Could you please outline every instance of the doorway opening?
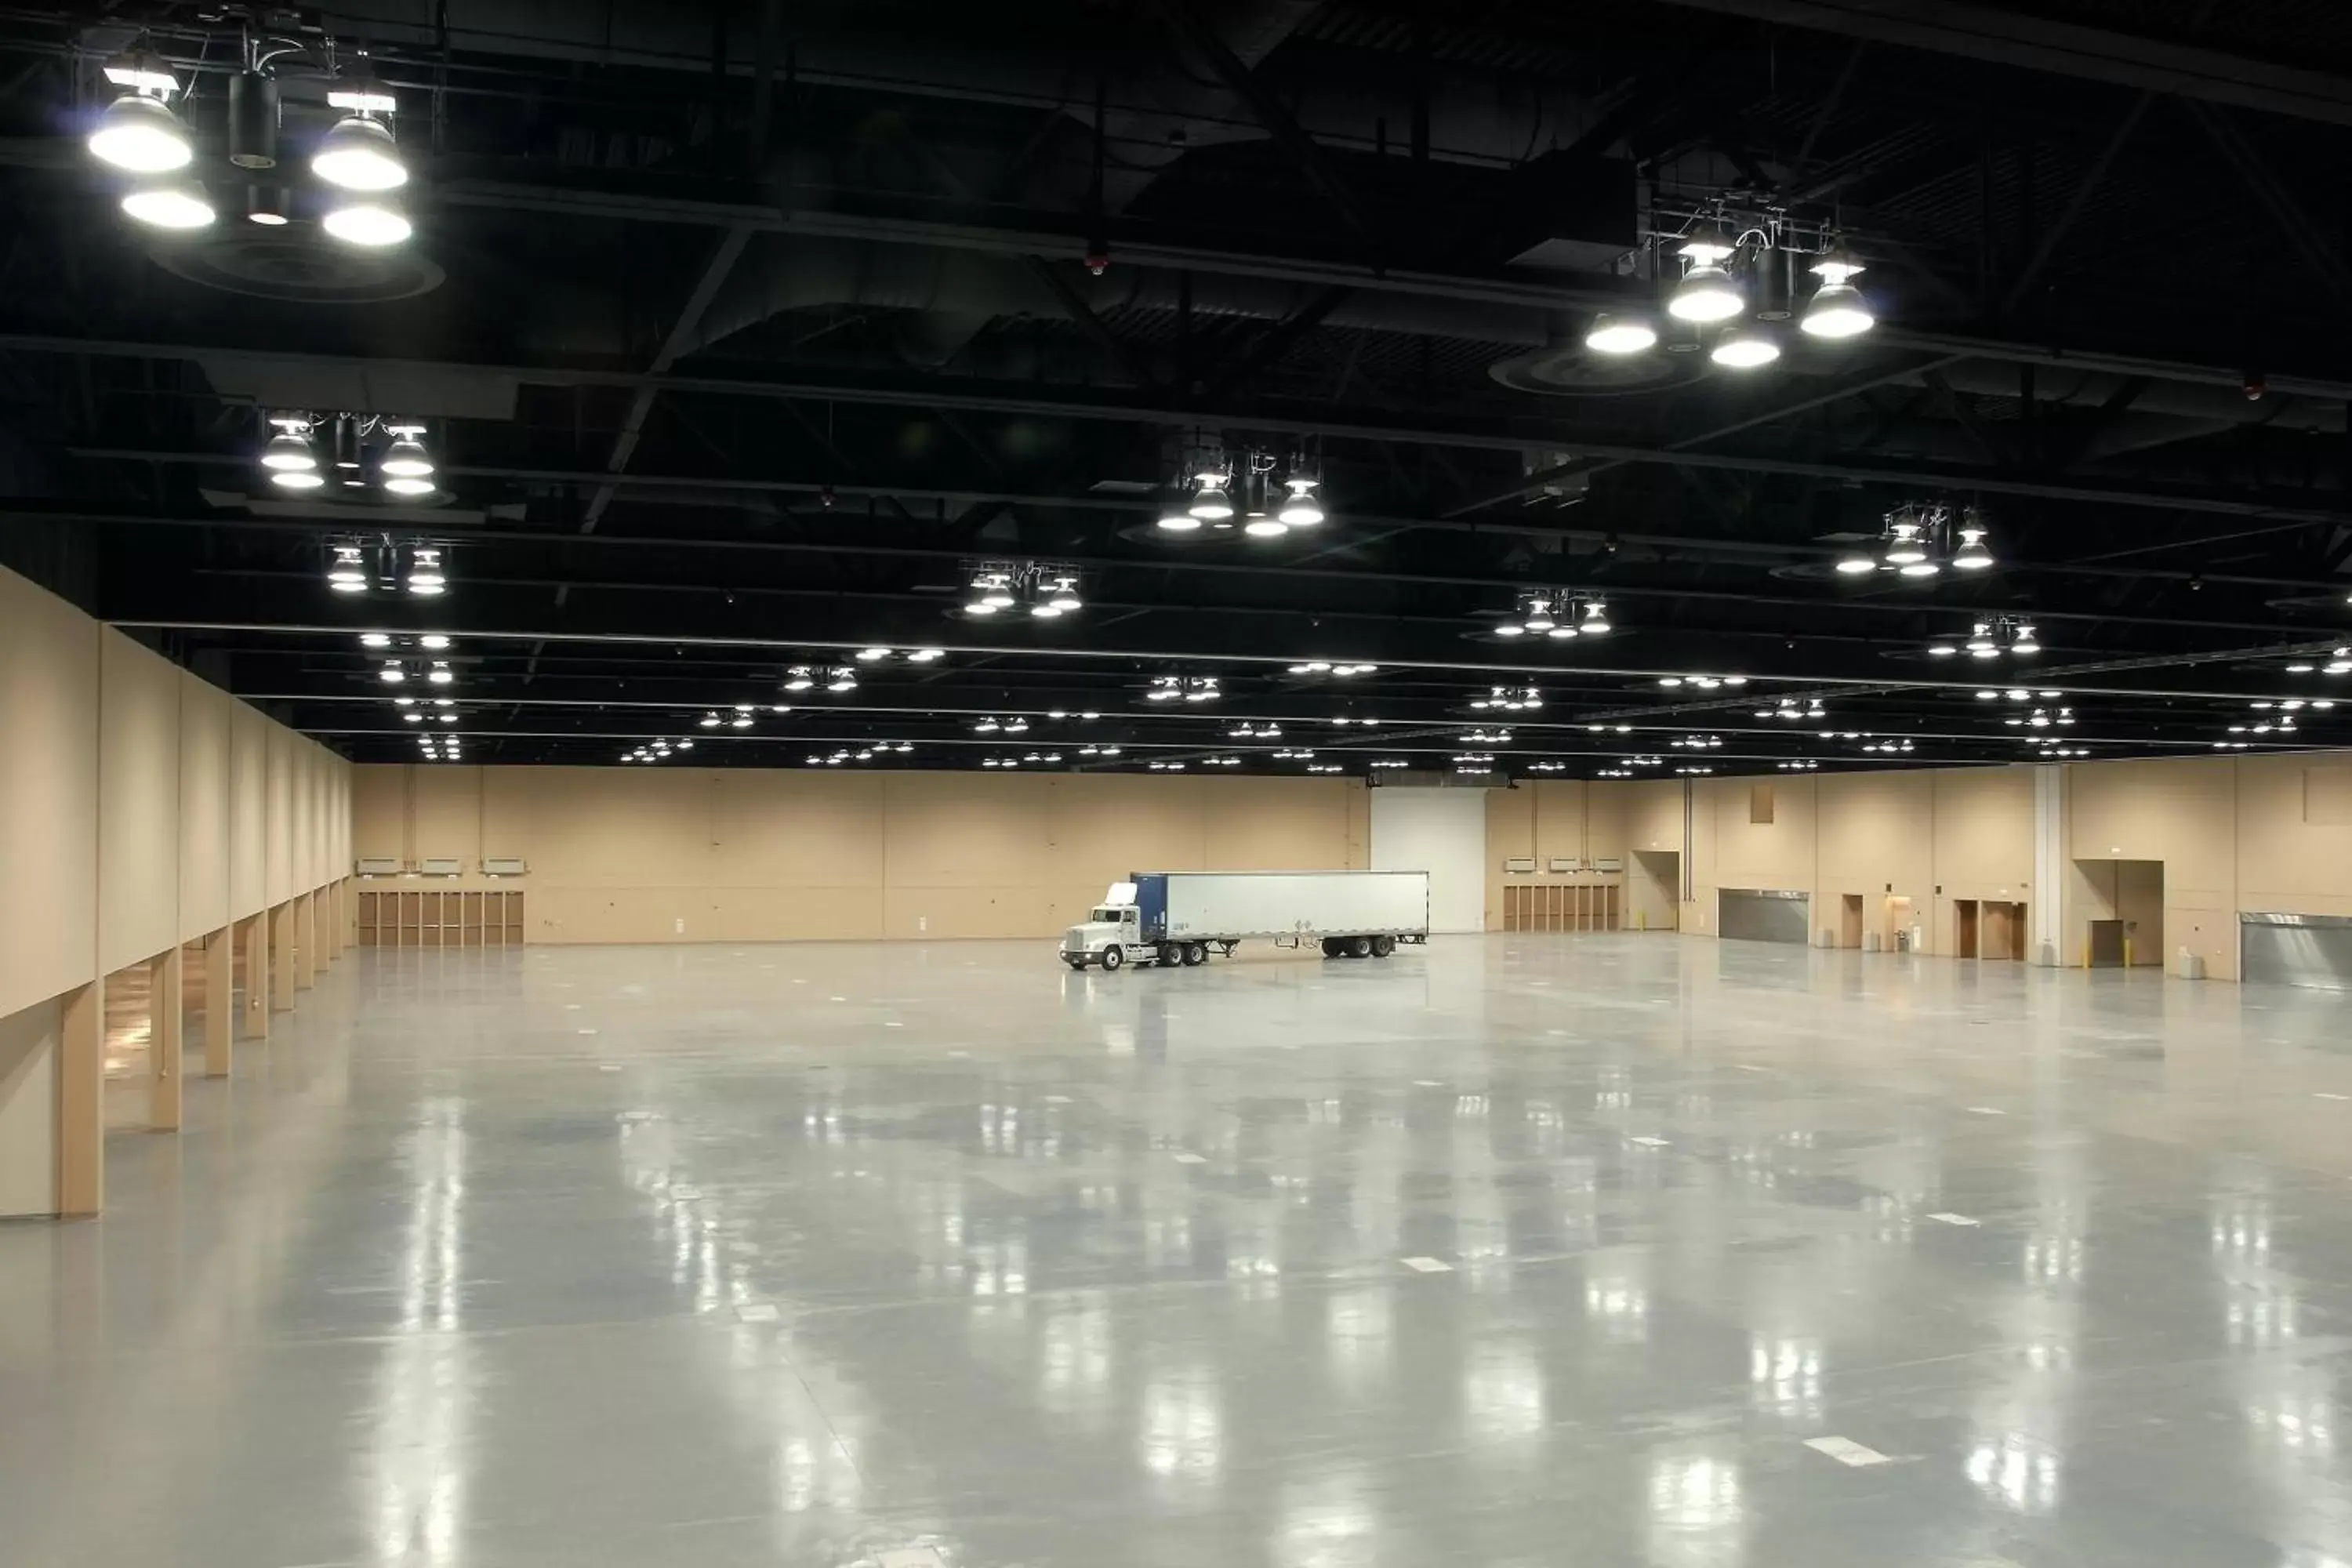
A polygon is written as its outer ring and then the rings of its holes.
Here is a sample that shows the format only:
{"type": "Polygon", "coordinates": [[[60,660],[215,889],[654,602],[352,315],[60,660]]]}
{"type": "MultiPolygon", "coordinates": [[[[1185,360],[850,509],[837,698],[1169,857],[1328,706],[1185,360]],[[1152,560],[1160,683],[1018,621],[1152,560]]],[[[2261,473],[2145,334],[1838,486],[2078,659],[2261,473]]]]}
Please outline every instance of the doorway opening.
{"type": "Polygon", "coordinates": [[[1858,949],[1863,946],[1864,921],[1864,898],[1860,893],[1842,895],[1838,945],[1843,948],[1858,949]]]}
{"type": "Polygon", "coordinates": [[[1980,903],[1979,935],[1979,956],[1992,960],[2024,962],[2028,936],[2025,903],[2013,901],[1984,900],[1980,903]]]}
{"type": "Polygon", "coordinates": [[[1979,901],[1974,900],[1955,900],[1955,953],[1959,958],[1971,959],[1979,957],[1979,901]]]}
{"type": "Polygon", "coordinates": [[[2165,951],[2165,864],[2159,860],[2078,858],[2074,862],[2084,920],[2075,936],[2080,951],[2069,958],[2088,967],[2162,967],[2165,951]]]}
{"type": "Polygon", "coordinates": [[[1913,925],[1912,901],[1907,896],[1890,896],[1885,900],[1882,914],[1883,946],[1887,952],[1909,951],[1912,945],[1913,925]]]}
{"type": "Polygon", "coordinates": [[[1637,850],[1633,852],[1631,871],[1626,883],[1627,905],[1622,924],[1624,929],[1672,931],[1679,928],[1681,859],[1678,850],[1637,850]]]}

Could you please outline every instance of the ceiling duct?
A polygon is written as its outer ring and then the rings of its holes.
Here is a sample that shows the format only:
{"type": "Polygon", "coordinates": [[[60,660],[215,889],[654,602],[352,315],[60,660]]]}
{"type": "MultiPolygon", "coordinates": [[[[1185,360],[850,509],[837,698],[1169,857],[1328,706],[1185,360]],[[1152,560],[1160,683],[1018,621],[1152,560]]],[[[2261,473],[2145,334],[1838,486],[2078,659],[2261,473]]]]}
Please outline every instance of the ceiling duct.
{"type": "MultiPolygon", "coordinates": [[[[925,319],[908,331],[901,349],[917,363],[942,364],[987,321],[1010,316],[1066,321],[1068,310],[1055,293],[1024,261],[970,251],[933,251],[905,246],[769,236],[761,237],[710,307],[688,352],[697,351],[787,311],[820,307],[847,307],[920,312],[925,319]]],[[[1504,344],[1542,346],[1551,336],[1544,313],[1525,308],[1432,297],[1359,292],[1342,300],[1324,317],[1325,324],[1504,344]]],[[[1314,303],[1320,290],[1306,285],[1241,276],[1195,275],[1191,308],[1199,316],[1284,321],[1314,303]]],[[[1116,267],[1098,279],[1073,271],[1065,280],[1094,314],[1178,310],[1181,284],[1173,271],[1116,267]]]]}

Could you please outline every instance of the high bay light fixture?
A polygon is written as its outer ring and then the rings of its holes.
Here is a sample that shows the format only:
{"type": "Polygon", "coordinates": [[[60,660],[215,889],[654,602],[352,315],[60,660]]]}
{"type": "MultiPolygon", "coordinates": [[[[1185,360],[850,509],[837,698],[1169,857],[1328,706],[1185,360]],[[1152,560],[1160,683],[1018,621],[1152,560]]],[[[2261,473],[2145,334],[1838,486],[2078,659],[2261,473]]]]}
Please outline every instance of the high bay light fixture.
{"type": "Polygon", "coordinates": [[[2042,651],[2034,624],[2008,616],[1977,620],[1967,637],[1937,637],[1927,646],[1927,653],[1933,658],[1956,658],[1963,654],[1977,660],[1993,660],[2005,655],[2032,656],[2042,651]]]}
{"type": "Polygon", "coordinates": [[[1938,577],[1946,568],[1966,574],[1988,570],[1997,563],[1986,542],[1990,531],[1980,509],[1971,504],[1956,510],[1946,504],[1906,501],[1885,513],[1875,547],[1853,547],[1839,557],[1834,567],[1839,575],[1856,576],[1889,572],[1916,582],[1938,577]]]}
{"type": "Polygon", "coordinates": [[[1163,532],[1178,535],[1239,530],[1248,537],[1269,541],[1323,523],[1327,516],[1320,498],[1321,472],[1312,455],[1302,447],[1281,454],[1247,444],[1230,447],[1221,440],[1198,436],[1188,440],[1177,461],[1173,478],[1164,486],[1157,526],[1163,532]]]}
{"type": "Polygon", "coordinates": [[[328,541],[325,545],[324,580],[332,593],[355,595],[372,593],[404,594],[417,597],[437,597],[447,592],[446,547],[438,543],[411,542],[381,537],[328,541]]]}
{"type": "Polygon", "coordinates": [[[371,474],[383,495],[406,501],[436,494],[437,464],[428,446],[426,424],[413,417],[343,412],[319,414],[299,409],[270,412],[266,422],[272,433],[263,440],[257,459],[269,483],[278,489],[307,492],[326,486],[331,476],[320,452],[323,444],[339,484],[334,499],[341,505],[369,498],[347,492],[369,490],[371,474]]]}
{"type": "Polygon", "coordinates": [[[1521,593],[1512,612],[1492,628],[1493,636],[1503,638],[1538,637],[1558,640],[1608,635],[1613,628],[1605,602],[1598,596],[1568,589],[1535,589],[1521,593]]]}
{"type": "Polygon", "coordinates": [[[856,689],[857,673],[854,667],[847,665],[827,666],[799,664],[787,668],[782,683],[783,691],[796,693],[820,689],[834,694],[844,694],[856,689]]]}
{"type": "MultiPolygon", "coordinates": [[[[85,141],[92,157],[138,182],[119,199],[125,216],[160,230],[194,230],[211,226],[218,215],[197,167],[195,141],[171,100],[182,92],[176,75],[159,56],[142,49],[113,58],[102,71],[118,94],[102,110],[85,141]]],[[[314,146],[308,166],[326,196],[318,226],[336,241],[361,247],[394,246],[409,238],[414,229],[395,194],[410,177],[391,128],[397,100],[373,74],[364,58],[337,76],[331,43],[320,66],[331,76],[326,101],[342,115],[314,146]]],[[[289,190],[269,176],[278,169],[280,97],[272,62],[309,49],[281,38],[240,38],[240,64],[224,93],[226,156],[239,174],[245,216],[257,226],[285,226],[289,221],[289,190]]]]}
{"type": "Polygon", "coordinates": [[[1073,569],[1047,563],[991,562],[972,568],[966,597],[959,608],[969,618],[990,619],[1024,606],[1030,619],[1053,620],[1084,609],[1079,574],[1073,569]]]}
{"type": "Polygon", "coordinates": [[[1671,353],[1706,352],[1712,363],[1735,374],[1759,369],[1781,358],[1783,325],[1794,315],[1799,331],[1810,341],[1832,345],[1866,334],[1875,324],[1875,313],[1854,280],[1865,270],[1839,233],[1819,223],[1795,217],[1784,210],[1718,199],[1685,210],[1679,229],[1648,233],[1631,259],[1632,273],[1649,281],[1653,302],[1633,301],[1593,316],[1582,338],[1586,350],[1601,357],[1622,358],[1646,353],[1664,344],[1671,353]],[[1811,292],[1800,310],[1795,298],[1810,287],[1811,292]]]}
{"type": "Polygon", "coordinates": [[[1218,678],[1213,676],[1183,676],[1170,674],[1151,678],[1142,693],[1143,700],[1158,703],[1176,701],[1195,704],[1217,700],[1222,695],[1218,678]]]}

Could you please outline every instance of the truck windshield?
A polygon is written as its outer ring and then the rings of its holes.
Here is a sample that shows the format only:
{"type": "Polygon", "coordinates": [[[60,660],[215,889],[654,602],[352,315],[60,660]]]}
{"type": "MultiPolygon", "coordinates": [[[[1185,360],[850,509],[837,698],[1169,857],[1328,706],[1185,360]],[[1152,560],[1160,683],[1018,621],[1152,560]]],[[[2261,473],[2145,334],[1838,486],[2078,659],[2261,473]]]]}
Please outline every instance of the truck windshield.
{"type": "Polygon", "coordinates": [[[1119,923],[1128,910],[1125,907],[1105,906],[1097,908],[1092,911],[1091,921],[1100,923],[1119,923]]]}

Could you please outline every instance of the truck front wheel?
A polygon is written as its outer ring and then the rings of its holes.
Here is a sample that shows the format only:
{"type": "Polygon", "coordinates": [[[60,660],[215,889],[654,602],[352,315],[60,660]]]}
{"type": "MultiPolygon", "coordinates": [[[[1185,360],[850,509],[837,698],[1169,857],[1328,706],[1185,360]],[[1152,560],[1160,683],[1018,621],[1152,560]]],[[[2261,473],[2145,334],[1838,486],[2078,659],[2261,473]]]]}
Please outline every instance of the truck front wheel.
{"type": "Polygon", "coordinates": [[[1392,936],[1383,934],[1373,938],[1371,943],[1371,952],[1374,957],[1384,958],[1391,956],[1394,951],[1396,943],[1392,936]]]}
{"type": "Polygon", "coordinates": [[[1107,972],[1118,971],[1125,962],[1123,950],[1117,944],[1107,946],[1101,952],[1099,961],[1102,968],[1107,972]]]}

